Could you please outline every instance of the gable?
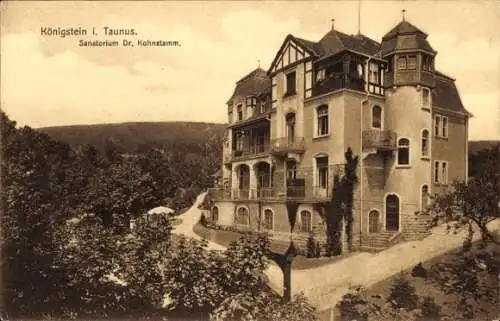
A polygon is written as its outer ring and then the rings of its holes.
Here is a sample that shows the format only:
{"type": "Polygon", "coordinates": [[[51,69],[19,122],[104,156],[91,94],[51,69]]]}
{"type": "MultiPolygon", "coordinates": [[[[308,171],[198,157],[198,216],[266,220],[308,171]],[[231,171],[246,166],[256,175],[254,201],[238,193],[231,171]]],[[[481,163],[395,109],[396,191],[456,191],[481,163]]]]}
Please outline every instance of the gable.
{"type": "Polygon", "coordinates": [[[290,65],[302,60],[307,59],[311,57],[313,53],[307,48],[298,43],[293,36],[289,35],[285,40],[283,44],[276,55],[270,67],[269,72],[274,73],[285,68],[290,65]]]}

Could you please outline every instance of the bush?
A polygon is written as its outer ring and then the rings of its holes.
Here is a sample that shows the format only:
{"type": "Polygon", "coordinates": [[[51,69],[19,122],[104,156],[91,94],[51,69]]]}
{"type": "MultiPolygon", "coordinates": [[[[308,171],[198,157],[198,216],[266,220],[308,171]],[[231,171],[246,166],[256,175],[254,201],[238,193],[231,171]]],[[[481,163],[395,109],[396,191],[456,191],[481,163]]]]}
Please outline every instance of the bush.
{"type": "Polygon", "coordinates": [[[441,307],[436,303],[434,298],[427,296],[423,298],[423,299],[420,307],[422,315],[422,320],[428,321],[435,320],[439,320],[441,316],[441,307]]]}
{"type": "Polygon", "coordinates": [[[399,277],[395,279],[391,286],[389,295],[388,300],[391,304],[393,308],[398,309],[404,308],[408,311],[415,309],[418,303],[418,296],[416,293],[416,289],[412,286],[403,273],[401,273],[399,277]]]}

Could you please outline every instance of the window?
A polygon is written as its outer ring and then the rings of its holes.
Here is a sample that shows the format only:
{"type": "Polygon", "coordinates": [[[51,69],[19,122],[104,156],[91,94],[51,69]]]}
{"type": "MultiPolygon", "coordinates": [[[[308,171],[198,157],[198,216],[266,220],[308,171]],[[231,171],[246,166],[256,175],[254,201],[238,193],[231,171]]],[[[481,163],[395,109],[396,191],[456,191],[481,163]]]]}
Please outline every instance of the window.
{"type": "Polygon", "coordinates": [[[448,133],[447,129],[448,125],[448,121],[447,117],[443,116],[442,117],[442,135],[440,135],[444,138],[446,138],[448,133]]]}
{"type": "Polygon", "coordinates": [[[386,67],[385,71],[389,73],[392,72],[393,57],[390,57],[386,59],[388,59],[388,62],[385,67],[386,67]]]}
{"type": "Polygon", "coordinates": [[[443,184],[447,184],[448,182],[448,173],[447,162],[442,162],[441,165],[441,179],[440,183],[443,184]]]}
{"type": "Polygon", "coordinates": [[[426,129],[425,128],[422,132],[421,143],[421,156],[424,157],[428,157],[429,155],[429,131],[426,129]]]}
{"type": "Polygon", "coordinates": [[[263,229],[268,230],[273,230],[273,213],[270,209],[266,209],[264,212],[264,218],[263,225],[263,229]]]}
{"type": "Polygon", "coordinates": [[[430,108],[430,90],[426,88],[423,88],[422,91],[422,102],[423,108],[430,108]]]}
{"type": "Polygon", "coordinates": [[[326,189],[328,186],[328,159],[327,155],[322,157],[317,157],[316,159],[317,175],[317,180],[318,186],[322,189],[326,189]]]}
{"type": "Polygon", "coordinates": [[[261,98],[260,101],[260,113],[265,113],[267,111],[266,100],[265,98],[261,98]]]}
{"type": "Polygon", "coordinates": [[[421,188],[421,211],[424,211],[427,207],[429,204],[430,199],[429,196],[429,189],[427,185],[423,185],[421,188]]]}
{"type": "Polygon", "coordinates": [[[317,136],[324,136],[328,134],[328,125],[329,121],[328,112],[328,106],[324,105],[323,105],[317,108],[317,136]]]}
{"type": "Polygon", "coordinates": [[[382,127],[382,109],[380,106],[376,105],[372,108],[372,127],[375,128],[381,129],[382,127]]]}
{"type": "Polygon", "coordinates": [[[435,115],[434,130],[434,135],[437,137],[439,137],[440,133],[441,123],[441,116],[439,115],[435,115]]]}
{"type": "Polygon", "coordinates": [[[400,165],[409,165],[410,144],[409,139],[403,138],[402,138],[398,140],[398,145],[397,164],[400,165]]]}
{"type": "Polygon", "coordinates": [[[295,72],[291,72],[286,75],[286,90],[285,95],[291,95],[296,93],[296,74],[295,72]]]}
{"type": "Polygon", "coordinates": [[[243,207],[239,207],[237,212],[236,223],[238,224],[245,225],[249,225],[249,214],[247,209],[243,207]]]}
{"type": "Polygon", "coordinates": [[[435,161],[434,170],[434,182],[437,184],[441,184],[445,185],[448,184],[448,162],[446,161],[435,161]]]}
{"type": "Polygon", "coordinates": [[[308,211],[301,211],[300,216],[301,221],[301,225],[300,232],[306,233],[311,232],[312,220],[311,213],[308,211]]]}
{"type": "Polygon", "coordinates": [[[243,120],[243,114],[242,105],[238,105],[237,108],[237,119],[238,121],[243,120]]]}
{"type": "Polygon", "coordinates": [[[425,71],[432,71],[433,69],[433,59],[432,57],[428,55],[424,55],[423,57],[422,70],[425,71]]]}
{"type": "Polygon", "coordinates": [[[398,59],[398,68],[399,70],[403,70],[407,69],[407,61],[406,56],[399,56],[398,59]]]}
{"type": "Polygon", "coordinates": [[[371,63],[369,67],[369,82],[376,84],[378,84],[380,83],[379,78],[379,66],[376,64],[371,63]]]}
{"type": "Polygon", "coordinates": [[[324,80],[325,78],[325,69],[321,69],[317,71],[316,76],[316,82],[320,82],[324,80]]]}
{"type": "Polygon", "coordinates": [[[416,60],[416,56],[414,55],[411,55],[407,56],[407,69],[411,69],[412,70],[416,69],[417,62],[416,60]]]}
{"type": "Polygon", "coordinates": [[[434,135],[437,137],[447,138],[448,136],[448,118],[445,116],[439,115],[435,115],[434,131],[434,135]]]}
{"type": "Polygon", "coordinates": [[[379,218],[380,216],[378,211],[376,210],[371,210],[369,214],[369,232],[371,233],[375,233],[379,232],[379,218]]]}
{"type": "Polygon", "coordinates": [[[434,183],[439,183],[440,179],[439,178],[439,168],[440,163],[439,161],[435,161],[434,166],[434,183]]]}
{"type": "Polygon", "coordinates": [[[211,215],[211,221],[215,223],[219,222],[218,221],[219,214],[219,210],[217,206],[215,206],[212,208],[211,215]]]}

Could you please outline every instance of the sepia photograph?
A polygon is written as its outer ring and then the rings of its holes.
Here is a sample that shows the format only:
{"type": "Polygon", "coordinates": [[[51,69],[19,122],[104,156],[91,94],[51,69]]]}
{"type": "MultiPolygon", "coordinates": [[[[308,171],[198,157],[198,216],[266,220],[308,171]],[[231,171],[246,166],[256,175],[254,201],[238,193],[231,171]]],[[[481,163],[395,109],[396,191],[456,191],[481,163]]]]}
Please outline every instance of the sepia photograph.
{"type": "Polygon", "coordinates": [[[116,1],[3,1],[0,5],[0,320],[291,321],[500,321],[500,0],[201,1],[116,1]]]}

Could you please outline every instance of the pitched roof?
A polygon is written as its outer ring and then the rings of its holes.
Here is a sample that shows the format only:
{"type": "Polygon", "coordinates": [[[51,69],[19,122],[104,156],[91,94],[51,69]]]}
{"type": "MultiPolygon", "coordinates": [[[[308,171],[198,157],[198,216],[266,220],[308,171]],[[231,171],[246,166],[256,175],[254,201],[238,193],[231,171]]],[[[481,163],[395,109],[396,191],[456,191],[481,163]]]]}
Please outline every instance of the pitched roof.
{"type": "Polygon", "coordinates": [[[437,71],[436,72],[435,83],[435,87],[432,93],[432,97],[433,105],[441,108],[463,113],[470,114],[464,107],[461,100],[458,90],[455,85],[454,80],[447,76],[437,71]]]}
{"type": "Polygon", "coordinates": [[[239,96],[245,97],[251,95],[259,95],[263,93],[271,92],[271,80],[267,75],[266,71],[259,67],[248,74],[242,78],[236,83],[236,87],[229,101],[233,99],[234,97],[239,96]]]}
{"type": "Polygon", "coordinates": [[[395,37],[399,35],[412,34],[418,34],[424,36],[424,38],[427,37],[427,34],[407,21],[403,20],[393,28],[385,35],[384,34],[383,40],[395,37]]]}
{"type": "Polygon", "coordinates": [[[336,30],[330,30],[319,42],[315,43],[311,42],[318,53],[319,56],[330,56],[345,50],[350,50],[355,51],[369,55],[373,55],[379,51],[380,44],[374,40],[362,34],[354,35],[349,35],[336,30]]]}
{"type": "Polygon", "coordinates": [[[419,49],[431,52],[436,52],[430,45],[427,40],[427,34],[410,23],[404,20],[403,20],[393,28],[382,38],[382,42],[380,48],[380,55],[383,56],[396,50],[412,50],[419,49]]]}

